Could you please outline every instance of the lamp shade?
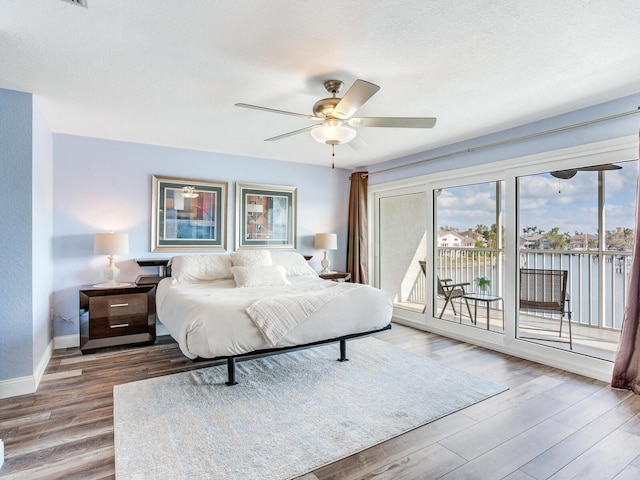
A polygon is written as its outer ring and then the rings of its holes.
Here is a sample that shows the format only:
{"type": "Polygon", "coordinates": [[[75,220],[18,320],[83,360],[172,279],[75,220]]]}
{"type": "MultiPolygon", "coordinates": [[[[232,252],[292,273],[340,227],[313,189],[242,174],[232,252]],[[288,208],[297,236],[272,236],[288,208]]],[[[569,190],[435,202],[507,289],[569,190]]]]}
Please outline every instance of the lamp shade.
{"type": "Polygon", "coordinates": [[[337,250],[337,234],[331,233],[317,233],[315,236],[315,248],[325,250],[337,250]]]}
{"type": "Polygon", "coordinates": [[[94,253],[104,255],[112,255],[127,254],[129,250],[128,239],[128,233],[96,233],[94,240],[94,253]]]}

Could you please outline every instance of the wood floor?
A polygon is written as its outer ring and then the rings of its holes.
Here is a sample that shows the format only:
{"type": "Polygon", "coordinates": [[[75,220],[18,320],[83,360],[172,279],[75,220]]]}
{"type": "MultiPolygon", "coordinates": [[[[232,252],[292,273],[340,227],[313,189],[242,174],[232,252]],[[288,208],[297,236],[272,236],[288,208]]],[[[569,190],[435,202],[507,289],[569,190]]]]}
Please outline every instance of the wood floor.
{"type": "MultiPolygon", "coordinates": [[[[511,479],[640,479],[640,396],[612,389],[604,383],[399,325],[391,330],[377,335],[382,340],[510,387],[506,392],[304,476],[304,480],[349,479],[511,479]]],[[[1,479],[114,479],[113,420],[112,389],[114,385],[206,366],[192,363],[184,357],[170,337],[159,337],[157,344],[150,347],[115,349],[84,356],[77,349],[57,350],[50,362],[37,393],[0,401],[0,437],[5,443],[5,464],[0,470],[1,479]]]]}

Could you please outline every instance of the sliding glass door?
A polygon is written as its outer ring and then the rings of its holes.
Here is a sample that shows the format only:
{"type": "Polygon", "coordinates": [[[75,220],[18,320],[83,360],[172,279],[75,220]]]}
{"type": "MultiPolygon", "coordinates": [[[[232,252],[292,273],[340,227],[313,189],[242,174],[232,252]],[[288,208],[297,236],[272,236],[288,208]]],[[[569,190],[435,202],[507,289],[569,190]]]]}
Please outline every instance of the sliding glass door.
{"type": "Polygon", "coordinates": [[[626,307],[633,252],[638,165],[637,140],[622,139],[500,162],[495,165],[479,165],[452,171],[443,171],[401,182],[370,187],[374,241],[371,249],[374,284],[389,293],[394,303],[395,321],[577,372],[607,378],[618,343],[626,307]],[[544,296],[564,288],[563,298],[544,296]]]}

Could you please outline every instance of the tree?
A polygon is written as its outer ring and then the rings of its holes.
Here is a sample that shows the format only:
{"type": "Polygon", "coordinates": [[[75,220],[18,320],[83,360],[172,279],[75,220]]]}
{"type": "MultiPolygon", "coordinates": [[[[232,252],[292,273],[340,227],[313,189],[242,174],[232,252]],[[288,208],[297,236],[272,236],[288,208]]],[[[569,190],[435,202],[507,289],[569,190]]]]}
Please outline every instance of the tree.
{"type": "Polygon", "coordinates": [[[606,231],[606,243],[607,249],[611,250],[626,251],[630,251],[633,249],[634,237],[634,230],[629,228],[606,231]]]}
{"type": "Polygon", "coordinates": [[[482,224],[477,224],[475,230],[478,233],[486,237],[486,234],[489,230],[487,226],[482,224]]]}
{"type": "Polygon", "coordinates": [[[537,233],[541,233],[540,234],[544,233],[543,230],[536,226],[527,226],[523,227],[523,235],[529,235],[537,233]]]}
{"type": "Polygon", "coordinates": [[[566,247],[568,243],[567,240],[568,233],[559,233],[559,227],[554,227],[547,233],[543,235],[547,240],[551,249],[562,249],[566,247]]]}
{"type": "Polygon", "coordinates": [[[492,231],[488,231],[486,235],[487,247],[491,249],[495,249],[497,246],[497,237],[496,232],[492,231]]]}

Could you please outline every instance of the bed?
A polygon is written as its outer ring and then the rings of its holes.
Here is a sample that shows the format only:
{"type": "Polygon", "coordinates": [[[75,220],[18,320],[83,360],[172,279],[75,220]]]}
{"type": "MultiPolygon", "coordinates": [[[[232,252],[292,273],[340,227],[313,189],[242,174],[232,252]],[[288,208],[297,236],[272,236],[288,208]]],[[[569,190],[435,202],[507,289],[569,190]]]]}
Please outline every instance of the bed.
{"type": "Polygon", "coordinates": [[[183,354],[193,360],[223,359],[227,361],[228,373],[228,385],[236,384],[235,361],[333,342],[340,344],[340,361],[346,361],[346,340],[390,329],[392,304],[388,296],[379,289],[367,285],[333,282],[321,279],[300,253],[287,251],[247,250],[237,252],[173,257],[170,263],[172,276],[159,281],[156,294],[156,310],[160,321],[178,343],[183,354]]]}

